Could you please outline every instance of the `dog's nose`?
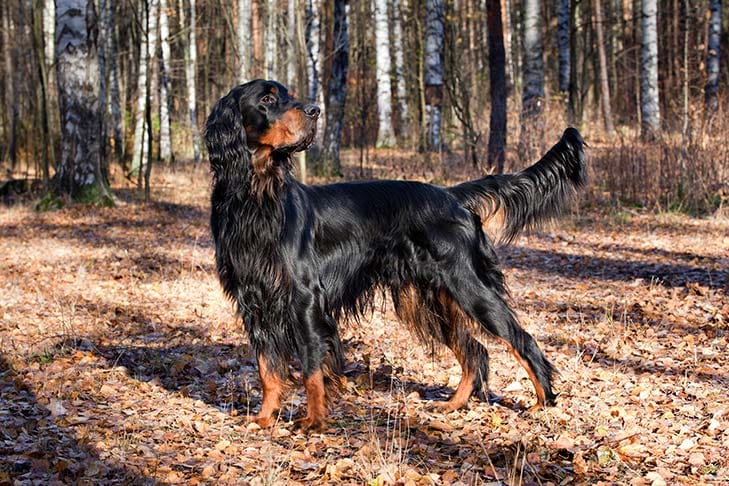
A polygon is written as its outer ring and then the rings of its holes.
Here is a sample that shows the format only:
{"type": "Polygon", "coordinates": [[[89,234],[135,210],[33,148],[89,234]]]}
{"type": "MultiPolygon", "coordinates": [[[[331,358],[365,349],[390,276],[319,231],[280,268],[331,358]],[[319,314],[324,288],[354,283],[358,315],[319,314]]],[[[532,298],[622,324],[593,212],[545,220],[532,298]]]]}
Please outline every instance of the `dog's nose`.
{"type": "Polygon", "coordinates": [[[320,108],[315,105],[312,104],[304,106],[303,110],[305,114],[309,117],[313,118],[317,118],[320,114],[320,108]]]}

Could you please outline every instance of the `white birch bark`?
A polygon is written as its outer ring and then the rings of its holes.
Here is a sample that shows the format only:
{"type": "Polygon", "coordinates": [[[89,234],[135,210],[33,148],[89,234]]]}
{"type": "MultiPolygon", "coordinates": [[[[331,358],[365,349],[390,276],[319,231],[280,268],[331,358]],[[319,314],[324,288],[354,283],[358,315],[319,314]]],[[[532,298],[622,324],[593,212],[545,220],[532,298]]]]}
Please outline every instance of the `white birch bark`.
{"type": "Polygon", "coordinates": [[[131,172],[132,175],[137,175],[139,172],[147,155],[146,150],[148,144],[145,141],[147,130],[145,130],[145,111],[147,99],[149,64],[148,60],[149,56],[148,42],[147,39],[149,35],[149,10],[151,7],[147,0],[142,0],[142,5],[140,19],[143,31],[142,34],[140,50],[136,94],[137,97],[134,115],[135,125],[132,153],[131,172]]]}
{"type": "Polygon", "coordinates": [[[385,147],[394,145],[393,129],[391,120],[392,116],[391,75],[391,65],[387,5],[387,0],[374,0],[375,22],[376,77],[377,83],[377,104],[379,125],[376,146],[385,147]]]}
{"type": "Polygon", "coordinates": [[[541,17],[541,0],[524,0],[524,59],[523,70],[524,84],[522,96],[522,118],[531,118],[539,115],[543,109],[544,91],[544,74],[542,22],[541,17]]]}
{"type": "Polygon", "coordinates": [[[297,55],[296,42],[297,38],[296,33],[296,21],[298,13],[296,2],[296,0],[288,0],[287,5],[287,32],[288,54],[288,60],[286,66],[287,69],[286,73],[287,85],[290,89],[296,89],[296,70],[298,57],[297,55]]]}
{"type": "Polygon", "coordinates": [[[705,106],[709,114],[713,114],[717,111],[719,106],[717,97],[719,89],[720,65],[721,24],[722,24],[721,0],[709,0],[709,7],[708,31],[706,64],[707,78],[707,82],[704,89],[705,95],[705,106]]]}
{"type": "Polygon", "coordinates": [[[250,62],[252,50],[251,43],[251,20],[252,14],[251,5],[251,0],[238,0],[237,4],[238,12],[238,21],[236,37],[237,41],[238,59],[238,79],[241,84],[249,81],[250,71],[250,62]]]}
{"type": "Polygon", "coordinates": [[[157,23],[159,7],[159,0],[148,0],[147,8],[145,12],[146,30],[140,54],[139,77],[137,91],[138,96],[135,117],[135,133],[132,166],[132,173],[136,174],[144,168],[145,164],[150,163],[149,143],[148,136],[149,131],[146,125],[146,110],[151,102],[151,95],[155,90],[151,66],[152,61],[155,57],[157,44],[157,23]]]}
{"type": "Polygon", "coordinates": [[[316,145],[320,147],[323,143],[323,136],[325,128],[326,112],[326,107],[324,101],[324,91],[322,88],[322,80],[320,79],[323,67],[324,57],[321,52],[321,46],[320,37],[321,31],[320,27],[321,15],[320,5],[318,0],[306,0],[306,27],[305,31],[307,58],[307,66],[308,90],[307,99],[308,103],[317,104],[322,112],[317,121],[316,145]]]}
{"type": "Polygon", "coordinates": [[[443,0],[426,0],[425,51],[424,82],[425,86],[427,127],[428,131],[428,150],[441,150],[441,106],[443,94],[443,56],[444,34],[444,5],[443,0]]]}
{"type": "Polygon", "coordinates": [[[100,129],[101,109],[99,101],[99,69],[96,39],[93,30],[98,22],[93,2],[89,0],[57,0],[56,7],[56,62],[61,120],[61,156],[55,179],[55,187],[60,193],[67,194],[76,199],[111,202],[111,197],[106,187],[101,173],[100,146],[100,129]]]}
{"type": "MultiPolygon", "coordinates": [[[[190,5],[188,42],[185,47],[185,73],[187,86],[188,108],[190,118],[193,149],[193,155],[195,164],[200,163],[200,136],[197,122],[196,97],[196,79],[197,65],[196,30],[196,9],[195,0],[189,0],[190,5]]],[[[184,5],[184,1],[181,1],[180,8],[181,25],[185,26],[186,18],[184,5]]]]}
{"type": "Polygon", "coordinates": [[[658,132],[660,128],[660,114],[658,84],[658,60],[657,37],[657,0],[642,0],[641,8],[642,14],[641,26],[642,30],[640,78],[641,108],[641,135],[646,138],[653,138],[658,132]]]}
{"type": "Polygon", "coordinates": [[[43,18],[45,57],[46,67],[50,69],[53,65],[55,61],[55,0],[44,0],[43,13],[43,18]]]}
{"type": "Polygon", "coordinates": [[[159,29],[161,48],[160,71],[159,101],[160,109],[160,143],[159,148],[161,161],[168,162],[173,160],[173,155],[171,147],[170,116],[169,105],[170,107],[170,64],[171,54],[169,36],[169,25],[167,12],[168,6],[168,0],[159,0],[159,29]]]}
{"type": "Polygon", "coordinates": [[[109,82],[111,119],[111,125],[113,133],[114,147],[116,158],[119,163],[123,163],[124,157],[124,127],[121,106],[121,92],[118,73],[117,59],[118,45],[117,46],[118,38],[115,34],[116,28],[113,5],[109,4],[107,13],[107,20],[110,30],[110,54],[109,58],[110,78],[109,82]]]}
{"type": "Polygon", "coordinates": [[[266,0],[266,7],[265,28],[264,41],[265,45],[264,54],[264,61],[266,76],[269,79],[276,79],[278,53],[277,44],[276,19],[276,0],[266,0]]]}
{"type": "Polygon", "coordinates": [[[400,120],[401,126],[401,131],[409,118],[409,111],[407,99],[407,88],[404,73],[404,66],[403,43],[402,28],[403,18],[400,0],[392,0],[393,30],[394,72],[394,76],[397,85],[396,90],[397,102],[400,109],[400,120]]]}

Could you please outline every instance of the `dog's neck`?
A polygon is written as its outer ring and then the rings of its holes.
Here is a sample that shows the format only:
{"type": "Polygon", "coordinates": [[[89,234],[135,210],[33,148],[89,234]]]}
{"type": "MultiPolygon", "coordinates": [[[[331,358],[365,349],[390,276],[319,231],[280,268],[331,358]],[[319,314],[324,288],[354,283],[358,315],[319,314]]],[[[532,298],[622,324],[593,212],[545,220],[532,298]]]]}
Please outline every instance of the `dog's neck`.
{"type": "Polygon", "coordinates": [[[265,200],[280,201],[283,193],[291,177],[292,167],[291,154],[284,152],[279,152],[273,151],[269,146],[260,146],[252,152],[251,161],[252,172],[251,170],[250,189],[251,195],[260,202],[264,202],[265,200]]]}

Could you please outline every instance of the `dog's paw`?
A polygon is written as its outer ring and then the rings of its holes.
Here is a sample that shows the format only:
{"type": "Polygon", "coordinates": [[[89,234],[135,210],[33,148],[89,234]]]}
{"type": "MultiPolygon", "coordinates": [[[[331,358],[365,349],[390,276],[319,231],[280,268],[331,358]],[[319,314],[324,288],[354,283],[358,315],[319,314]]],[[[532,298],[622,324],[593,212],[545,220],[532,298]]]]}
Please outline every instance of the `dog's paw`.
{"type": "Polygon", "coordinates": [[[296,420],[294,423],[296,427],[306,433],[313,432],[318,432],[323,430],[326,426],[326,422],[323,418],[310,416],[307,415],[306,417],[296,420]]]}
{"type": "Polygon", "coordinates": [[[276,418],[270,415],[268,416],[253,416],[247,417],[246,421],[249,423],[256,423],[259,427],[264,428],[270,428],[276,422],[276,418]]]}

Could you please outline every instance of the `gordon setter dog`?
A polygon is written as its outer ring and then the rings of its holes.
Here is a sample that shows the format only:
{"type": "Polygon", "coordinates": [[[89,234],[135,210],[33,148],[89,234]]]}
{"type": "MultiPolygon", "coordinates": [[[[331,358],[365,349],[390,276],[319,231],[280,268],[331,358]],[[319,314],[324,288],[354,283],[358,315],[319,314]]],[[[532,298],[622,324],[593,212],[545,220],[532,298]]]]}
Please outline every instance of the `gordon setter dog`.
{"type": "Polygon", "coordinates": [[[554,369],[531,336],[520,326],[506,300],[507,292],[489,228],[500,228],[500,241],[509,242],[523,231],[560,214],[586,179],[583,141],[577,130],[568,127],[559,142],[536,164],[516,174],[488,176],[448,188],[412,181],[349,182],[326,185],[303,185],[292,177],[292,153],[308,149],[314,137],[320,108],[294,100],[285,87],[275,81],[255,80],[236,87],[216,103],[206,123],[205,137],[213,178],[211,226],[215,242],[217,271],[225,293],[236,303],[257,359],[264,397],[258,415],[251,419],[263,427],[273,425],[293,358],[300,360],[307,399],[307,414],[297,424],[304,429],[323,427],[327,414],[327,402],[340,381],[343,359],[337,321],[366,312],[377,290],[389,291],[398,317],[423,341],[451,348],[462,368],[462,377],[455,394],[442,406],[449,411],[464,406],[473,394],[485,395],[489,370],[487,350],[475,336],[489,335],[500,339],[526,369],[534,385],[539,406],[552,405],[556,397],[552,387],[554,369]]]}

